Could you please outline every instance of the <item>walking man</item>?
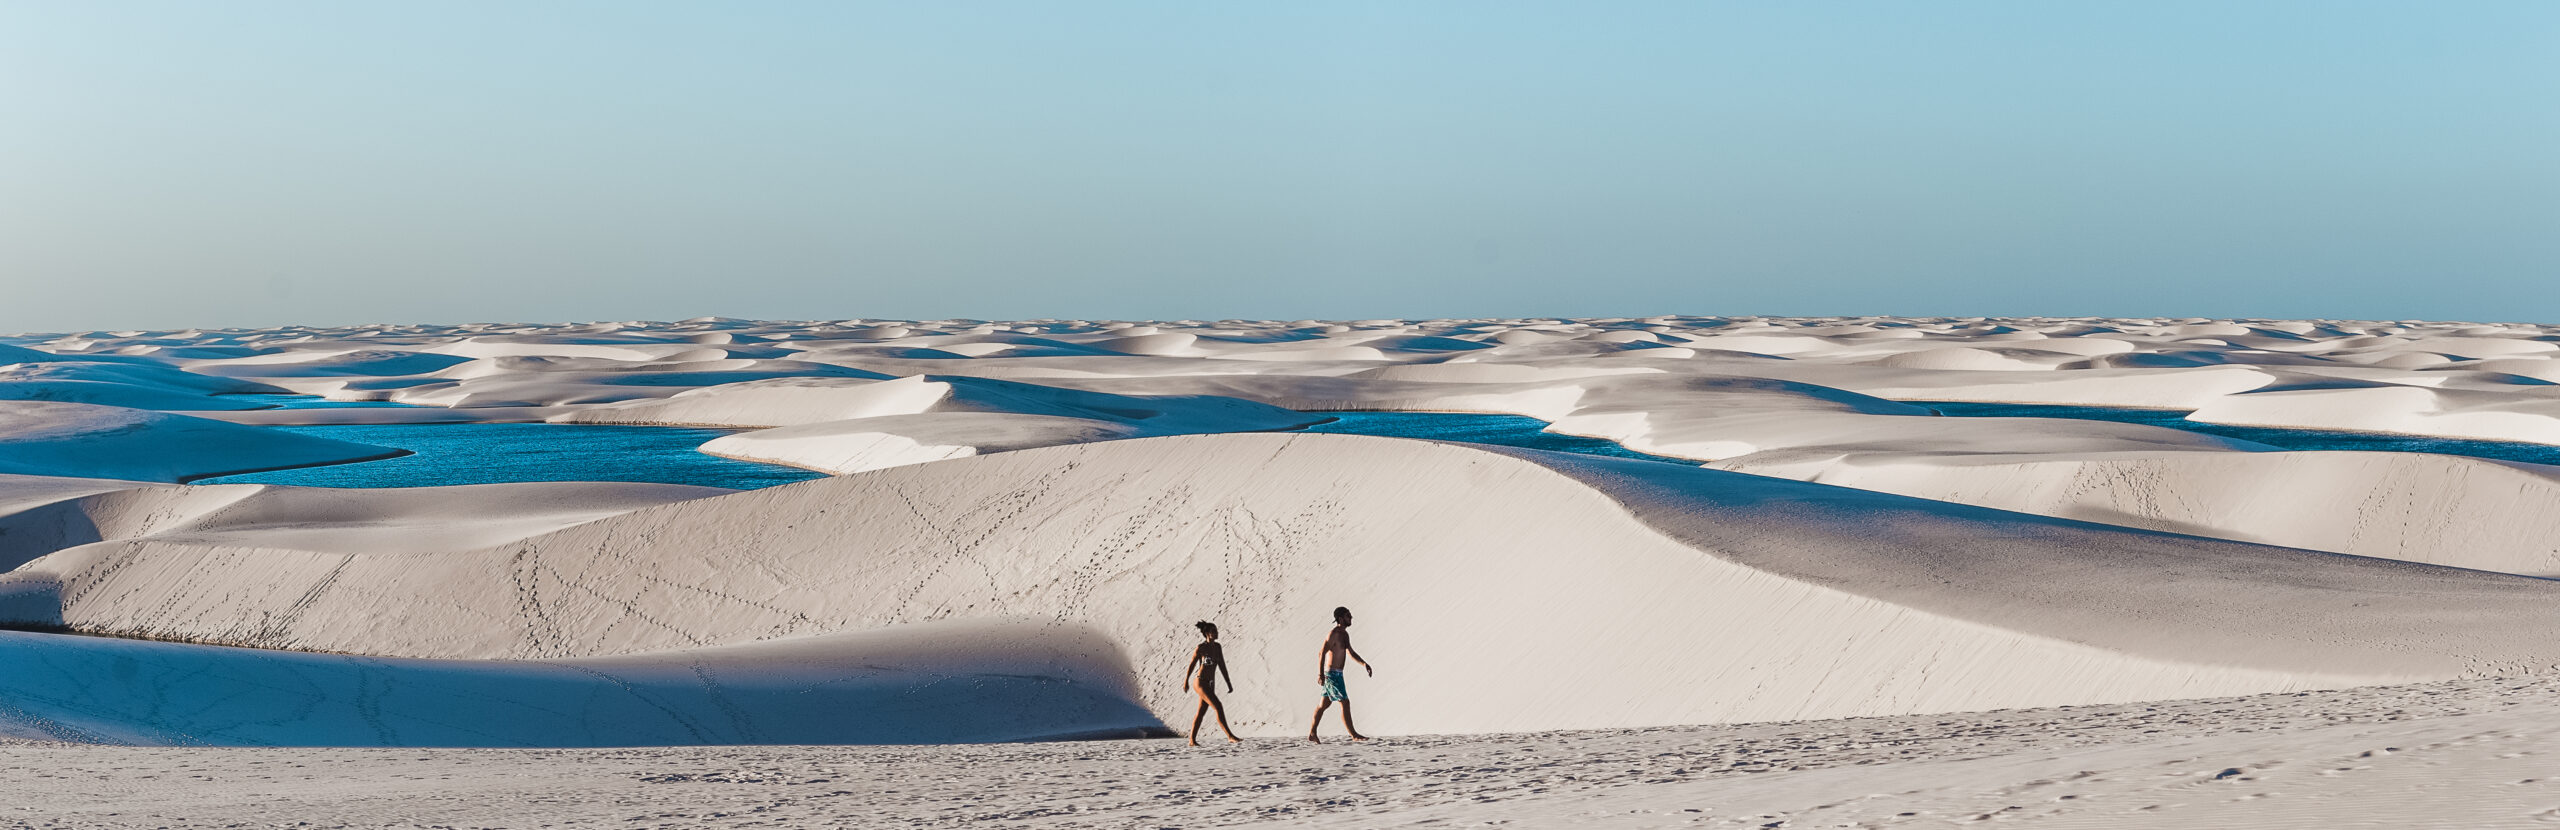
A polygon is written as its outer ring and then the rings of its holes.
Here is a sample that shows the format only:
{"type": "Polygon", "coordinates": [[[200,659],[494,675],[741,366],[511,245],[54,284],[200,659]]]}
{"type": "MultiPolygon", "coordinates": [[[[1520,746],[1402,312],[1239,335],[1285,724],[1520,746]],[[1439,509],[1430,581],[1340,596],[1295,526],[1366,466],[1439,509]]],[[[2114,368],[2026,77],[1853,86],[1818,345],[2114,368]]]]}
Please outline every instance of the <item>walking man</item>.
{"type": "Polygon", "coordinates": [[[1326,710],[1336,702],[1342,703],[1342,723],[1354,742],[1369,740],[1354,727],[1351,705],[1344,682],[1345,658],[1359,662],[1370,676],[1374,676],[1374,668],[1353,648],[1347,628],[1352,624],[1352,614],[1347,608],[1337,607],[1333,613],[1335,625],[1320,648],[1319,663],[1319,679],[1323,697],[1310,725],[1309,742],[1321,742],[1316,734],[1326,710]]]}

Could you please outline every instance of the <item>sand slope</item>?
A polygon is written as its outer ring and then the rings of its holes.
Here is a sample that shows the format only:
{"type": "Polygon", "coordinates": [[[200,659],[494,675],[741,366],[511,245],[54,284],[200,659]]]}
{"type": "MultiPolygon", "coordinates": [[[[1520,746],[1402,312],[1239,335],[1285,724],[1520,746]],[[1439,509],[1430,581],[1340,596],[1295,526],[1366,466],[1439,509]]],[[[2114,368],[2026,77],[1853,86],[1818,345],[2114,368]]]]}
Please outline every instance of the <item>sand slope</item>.
{"type": "Polygon", "coordinates": [[[2291,426],[2554,444],[2560,444],[2560,387],[2537,383],[2494,391],[2440,389],[2379,383],[2345,388],[2313,388],[2263,391],[2214,399],[2188,417],[2202,422],[2257,426],[2291,426]]]}
{"type": "Polygon", "coordinates": [[[555,661],[448,661],[371,658],[0,631],[0,664],[0,735],[139,745],[359,746],[600,746],[718,744],[936,743],[1135,736],[1163,728],[1132,700],[1133,683],[1113,645],[1089,631],[1053,622],[972,621],[939,623],[726,647],[555,661]]]}
{"type": "Polygon", "coordinates": [[[62,402],[0,401],[0,474],[173,481],[247,471],[344,462],[403,454],[398,450],[247,427],[193,417],[126,408],[62,402]]]}
{"type": "Polygon", "coordinates": [[[520,483],[386,489],[339,489],[247,484],[174,486],[7,476],[0,489],[13,497],[0,498],[0,564],[9,567],[57,550],[100,541],[155,538],[201,545],[240,545],[395,554],[430,553],[508,542],[645,507],[733,492],[721,488],[620,482],[520,483]],[[33,482],[59,482],[66,486],[38,486],[33,482]]]}
{"type": "Polygon", "coordinates": [[[691,390],[669,398],[574,410],[552,419],[564,423],[776,427],[714,439],[702,451],[726,457],[804,467],[839,474],[1034,447],[1136,437],[1288,429],[1322,422],[1323,418],[1237,398],[1203,394],[1130,396],[969,377],[943,378],[921,375],[886,380],[797,378],[724,384],[691,390]]]}
{"type": "Polygon", "coordinates": [[[1748,458],[1716,465],[1722,468],[2103,523],[2519,574],[2560,577],[2560,484],[2560,467],[2418,453],[2352,452],[2157,452],[2092,455],[2022,455],[1967,459],[1902,453],[1873,453],[1842,456],[1748,458]]]}
{"type": "Polygon", "coordinates": [[[1368,725],[1386,734],[1652,725],[2132,700],[2534,670],[2560,663],[2538,620],[2560,623],[2560,587],[2538,580],[2133,531],[1678,466],[1347,436],[1277,434],[1173,437],[1050,448],[906,467],[649,508],[499,547],[422,557],[277,550],[147,539],[75,547],[0,578],[0,614],[96,631],[283,648],[442,658],[564,658],[701,647],[947,619],[1038,617],[1089,625],[1126,649],[1147,707],[1168,720],[1189,713],[1176,676],[1194,618],[1225,626],[1241,687],[1234,700],[1240,729],[1267,735],[1295,730],[1326,608],[1365,608],[1360,645],[1385,671],[1358,683],[1368,725]],[[1552,655],[1574,671],[1522,674],[1520,654],[1552,655]]]}

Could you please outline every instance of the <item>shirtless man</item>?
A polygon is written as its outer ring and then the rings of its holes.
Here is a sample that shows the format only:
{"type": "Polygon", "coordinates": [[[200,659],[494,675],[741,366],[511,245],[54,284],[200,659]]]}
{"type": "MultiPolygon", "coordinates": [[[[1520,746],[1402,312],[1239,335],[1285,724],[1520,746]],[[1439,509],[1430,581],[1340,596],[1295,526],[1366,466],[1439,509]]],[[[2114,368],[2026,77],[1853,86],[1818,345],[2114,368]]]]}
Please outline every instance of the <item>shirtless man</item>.
{"type": "Polygon", "coordinates": [[[1353,723],[1351,706],[1344,683],[1345,657],[1359,662],[1370,676],[1374,676],[1374,669],[1353,647],[1347,630],[1352,622],[1352,614],[1347,608],[1337,607],[1333,613],[1336,624],[1320,648],[1319,659],[1319,679],[1323,697],[1310,725],[1309,742],[1320,742],[1317,734],[1324,712],[1335,702],[1342,703],[1342,722],[1353,741],[1366,741],[1367,737],[1359,733],[1353,723]]]}

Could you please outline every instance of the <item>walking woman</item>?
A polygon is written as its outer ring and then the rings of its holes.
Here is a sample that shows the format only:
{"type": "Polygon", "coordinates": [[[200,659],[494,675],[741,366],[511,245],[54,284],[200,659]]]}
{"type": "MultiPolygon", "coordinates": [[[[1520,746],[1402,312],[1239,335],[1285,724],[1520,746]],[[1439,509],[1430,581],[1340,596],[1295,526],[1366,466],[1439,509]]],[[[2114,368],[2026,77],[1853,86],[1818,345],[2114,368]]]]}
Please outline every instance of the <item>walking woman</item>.
{"type": "Polygon", "coordinates": [[[1184,672],[1186,689],[1196,688],[1200,703],[1195,715],[1189,738],[1189,745],[1198,747],[1197,736],[1203,717],[1213,709],[1217,712],[1218,724],[1230,742],[1240,742],[1230,727],[1221,701],[1214,688],[1214,684],[1220,672],[1227,672],[1226,679],[1229,693],[1233,691],[1232,676],[1228,671],[1221,646],[1217,643],[1218,629],[1212,622],[1200,621],[1196,625],[1204,639],[1196,648],[1184,672]]]}

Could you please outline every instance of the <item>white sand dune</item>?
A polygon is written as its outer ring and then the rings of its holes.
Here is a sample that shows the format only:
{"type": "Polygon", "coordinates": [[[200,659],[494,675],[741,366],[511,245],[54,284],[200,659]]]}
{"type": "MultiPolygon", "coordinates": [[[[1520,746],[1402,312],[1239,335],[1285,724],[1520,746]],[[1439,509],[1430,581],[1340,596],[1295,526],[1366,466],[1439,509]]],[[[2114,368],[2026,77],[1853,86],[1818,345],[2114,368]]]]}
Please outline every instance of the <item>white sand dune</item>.
{"type": "Polygon", "coordinates": [[[2553,468],[2419,453],[2302,452],[2153,426],[2053,419],[1939,417],[1903,401],[1984,401],[2194,409],[2193,421],[2560,444],[2560,327],[2372,321],[1655,317],[1412,321],[692,321],[79,333],[0,338],[0,611],[19,624],[257,647],[267,651],[10,634],[7,647],[63,671],[0,696],[24,724],[78,724],[71,734],[138,742],[461,743],[444,690],[487,688],[506,712],[581,711],[570,700],[662,701],[663,710],[601,708],[547,727],[513,715],[484,725],[534,744],[1013,739],[1181,721],[1190,705],[1172,678],[1196,618],[1224,625],[1243,685],[1232,699],[1240,729],[1275,736],[1303,727],[1306,662],[1332,605],[1353,605],[1378,678],[1356,678],[1364,726],[1389,735],[1651,726],[2147,700],[2541,672],[2554,668],[2552,583],[2513,575],[2560,575],[2553,468]],[[853,475],[744,494],[641,485],[537,484],[386,491],[150,484],[238,470],[351,461],[384,451],[266,430],[263,425],[544,422],[748,427],[705,451],[853,475]],[[1356,437],[1235,434],[1302,426],[1319,410],[1508,412],[1714,470],[1356,437]],[[289,719],[242,700],[191,721],[137,713],[152,695],[229,697],[192,682],[283,683],[309,683],[289,719]],[[255,411],[223,394],[282,390],[413,406],[255,411]],[[63,695],[145,654],[159,669],[129,697],[63,695]],[[825,707],[895,713],[921,730],[896,734],[825,707]],[[901,672],[836,683],[893,652],[901,672]],[[1012,721],[969,720],[980,705],[1036,711],[1012,721]],[[1520,654],[1556,655],[1561,671],[1525,670],[1520,654]],[[933,680],[960,677],[1072,678],[1062,683],[933,680]]]}
{"type": "Polygon", "coordinates": [[[239,472],[345,462],[399,455],[399,450],[281,432],[168,413],[76,403],[0,400],[0,474],[173,481],[239,472]]]}
{"type": "Polygon", "coordinates": [[[346,382],[331,393],[335,398],[384,400],[427,406],[464,407],[604,404],[664,397],[698,387],[758,380],[816,378],[877,378],[881,376],[855,369],[791,360],[736,359],[714,349],[707,353],[681,354],[667,361],[627,362],[597,357],[562,358],[518,356],[488,358],[443,369],[426,376],[346,382]]]}
{"type": "Polygon", "coordinates": [[[710,347],[687,342],[608,345],[530,337],[523,342],[492,342],[476,339],[420,347],[415,351],[355,347],[313,348],[320,344],[298,343],[290,350],[174,361],[191,372],[229,378],[257,378],[295,392],[324,395],[343,400],[385,400],[444,407],[527,406],[612,402],[665,395],[700,386],[781,377],[878,377],[842,367],[782,359],[788,351],[710,347]]]}
{"type": "Polygon", "coordinates": [[[374,349],[355,347],[326,347],[298,349],[186,360],[177,364],[189,372],[218,377],[248,378],[269,377],[295,379],[342,377],[379,377],[420,375],[434,373],[472,360],[466,357],[388,349],[374,349]]]}
{"type": "MultiPolygon", "coordinates": [[[[434,409],[240,412],[213,416],[238,423],[404,423],[585,418],[657,400],[677,408],[608,416],[637,422],[748,426],[918,414],[914,403],[867,407],[785,403],[754,384],[854,388],[864,379],[984,377],[1134,395],[1217,395],[1288,407],[1509,412],[1552,420],[1557,431],[1611,438],[1645,451],[1774,472],[1801,471],[1862,457],[2094,456],[2132,451],[2255,449],[2185,434],[2059,421],[2016,426],[1846,417],[1822,395],[2200,408],[2199,420],[2517,439],[2547,437],[2555,330],[2537,326],[2328,321],[1654,318],[1643,319],[1177,323],[913,321],[777,323],[725,320],[574,325],[91,333],[18,339],[25,354],[230,383],[233,373],[305,392],[426,404],[434,409]],[[1909,361],[1973,351],[2005,361],[1993,371],[1933,368],[1909,361]],[[1717,396],[1704,388],[1748,379],[1800,384],[1717,396]]],[[[918,418],[734,437],[719,451],[838,472],[1078,440],[1168,433],[1024,406],[981,408],[1023,417],[937,425],[918,418]]],[[[2318,538],[2248,530],[2288,520],[2198,524],[2193,511],[2146,514],[2137,505],[2124,522],[2324,548],[2318,538]]],[[[2069,515],[2102,515],[2099,503],[2140,504],[2141,500],[2094,493],[2069,515]]],[[[2410,550],[2410,557],[2451,562],[2456,550],[2410,550]]],[[[1844,411],[1870,416],[1898,412],[1874,401],[1844,411]]],[[[2303,506],[2256,500],[2265,509],[2297,513],[2303,506]]]]}
{"type": "Polygon", "coordinates": [[[2263,367],[2208,364],[2174,368],[2144,367],[2057,370],[2037,373],[1948,370],[1922,372],[1881,367],[1845,365],[1799,360],[1783,364],[1759,366],[1757,374],[1793,379],[1896,400],[2000,402],[2190,410],[2221,397],[2254,390],[2274,382],[2278,371],[2263,367]]]}
{"type": "Polygon", "coordinates": [[[76,508],[62,507],[84,497],[137,488],[136,481],[0,474],[0,572],[54,551],[104,538],[96,532],[96,523],[76,508]]]}
{"type": "Polygon", "coordinates": [[[1298,428],[1325,419],[1233,397],[1206,395],[1127,396],[968,377],[946,378],[922,375],[891,380],[809,379],[754,381],[695,389],[669,398],[574,410],[553,419],[565,423],[749,426],[779,427],[714,439],[702,451],[726,457],[792,465],[840,474],[1025,448],[1136,437],[1298,428]]]}
{"type": "Polygon", "coordinates": [[[845,474],[1012,450],[1138,437],[1147,433],[1137,424],[1121,420],[1004,412],[952,412],[864,417],[775,428],[719,437],[701,445],[701,452],[729,458],[789,465],[836,474],[845,474]]]}
{"type": "MultiPolygon", "coordinates": [[[[1800,360],[1699,361],[1652,358],[1623,371],[1661,375],[1654,390],[1620,387],[1607,405],[1583,403],[1607,387],[1578,380],[1621,371],[1586,360],[1556,365],[1446,361],[1494,359],[1485,349],[1414,353],[1409,362],[1381,369],[1341,363],[1297,364],[1282,374],[1201,357],[1159,358],[1183,371],[1058,356],[934,362],[933,371],[961,371],[1133,394],[1221,394],[1300,408],[1510,412],[1556,421],[1555,431],[1609,438],[1648,452],[1788,475],[1857,457],[1945,455],[1975,467],[1985,454],[2054,457],[2182,450],[2266,449],[2255,445],[2150,428],[2061,421],[1992,423],[1970,419],[1891,423],[1812,410],[1790,412],[1782,394],[1733,405],[1712,403],[1683,389],[1702,371],[1772,376],[1904,398],[2191,407],[2297,393],[2273,390],[2384,386],[2396,390],[2488,389],[2491,405],[2523,410],[2517,430],[2548,426],[2530,411],[2540,405],[2513,361],[2478,371],[2404,371],[2322,360],[2320,335],[2345,344],[2345,357],[2374,348],[2373,338],[2333,324],[2169,325],[2162,343],[2084,323],[2045,326],[2066,337],[2003,328],[1977,336],[2010,343],[2032,342],[2042,351],[2110,357],[2172,356],[2181,368],[2056,367],[2048,372],[1913,371],[1832,362],[1933,338],[1913,323],[1888,321],[1890,326],[1832,326],[1827,334],[1784,334],[1800,360]],[[1441,388],[1422,390],[1350,381],[1434,380],[1441,388]],[[1536,377],[1562,381],[1529,388],[1536,377]],[[1827,355],[1810,345],[1838,345],[1827,355]]],[[[2415,521],[2390,544],[2337,543],[2336,534],[2291,532],[2333,512],[2328,504],[2278,498],[2248,500],[2247,510],[2268,513],[2201,522],[2199,515],[2226,511],[2181,509],[2081,476],[2078,502],[2050,508],[2064,515],[2330,550],[2441,562],[2528,561],[2543,554],[2540,546],[2479,552],[2468,538],[2429,542],[2415,521]]],[[[2283,426],[2360,426],[2394,432],[2523,437],[2530,434],[2444,428],[2445,421],[2334,422],[2313,414],[2250,421],[2283,426]]],[[[863,464],[955,457],[955,452],[881,435],[882,451],[863,464]]],[[[1701,345],[1732,336],[1605,329],[1585,336],[1646,335],[1701,345]]],[[[1536,332],[1540,347],[1579,342],[1547,325],[1536,332]]],[[[1896,490],[1962,500],[1971,487],[1896,490]]],[[[886,372],[915,371],[925,361],[863,363],[886,372]]],[[[2034,500],[1978,501],[2003,508],[2043,510],[2034,500]]],[[[2406,498],[2367,512],[2407,517],[2406,498]]],[[[2540,353],[2539,341],[2522,341],[2517,353],[2540,353]]],[[[1923,343],[1913,353],[1947,347],[1923,343]]],[[[1355,330],[1334,333],[1348,343],[1355,330]]]]}
{"type": "Polygon", "coordinates": [[[119,383],[82,380],[20,380],[0,383],[0,400],[52,401],[151,410],[172,411],[250,409],[258,405],[190,393],[158,390],[119,383]]]}
{"type": "Polygon", "coordinates": [[[109,492],[95,487],[62,488],[0,506],[0,536],[61,539],[55,550],[101,541],[149,538],[203,546],[242,545],[397,555],[435,552],[505,543],[641,508],[735,492],[713,487],[619,482],[542,482],[386,489],[343,489],[244,484],[193,486],[122,486],[109,492]]]}
{"type": "Polygon", "coordinates": [[[0,631],[0,718],[0,736],[135,745],[330,746],[529,746],[560,747],[715,744],[946,743],[1138,736],[1164,728],[1132,701],[1134,681],[1113,644],[1087,629],[1055,622],[966,621],[936,623],[703,649],[551,661],[404,660],[0,631]]]}
{"type": "Polygon", "coordinates": [[[2359,452],[2178,452],[1951,457],[1891,452],[1833,455],[1808,452],[1793,458],[1775,453],[1716,464],[1721,468],[2088,521],[2369,556],[2537,576],[2560,577],[2560,480],[2560,467],[2419,453],[2359,452]]]}
{"type": "Polygon", "coordinates": [[[265,426],[322,426],[432,424],[537,423],[573,410],[566,406],[491,406],[460,408],[420,406],[347,406],[341,407],[280,408],[254,410],[185,412],[180,414],[237,424],[265,426]]]}
{"type": "Polygon", "coordinates": [[[556,417],[560,422],[661,425],[792,426],[886,415],[906,415],[930,411],[952,392],[951,384],[931,382],[921,375],[901,378],[798,378],[740,382],[693,389],[665,398],[581,410],[556,417]]]}
{"type": "Polygon", "coordinates": [[[59,359],[45,362],[28,362],[0,365],[0,400],[54,401],[159,410],[242,409],[258,406],[225,400],[215,396],[228,394],[284,392],[281,388],[255,382],[199,375],[163,366],[135,363],[72,362],[59,359]]]}
{"type": "Polygon", "coordinates": [[[1142,678],[1141,702],[1168,721],[1188,712],[1174,681],[1191,619],[1220,621],[1240,677],[1268,678],[1233,695],[1239,730],[1270,736],[1295,729],[1312,645],[1332,604],[1365,609],[1362,647],[1386,668],[1363,692],[1370,728],[1389,734],[1617,727],[2105,702],[2493,674],[2560,663],[2560,648],[2537,632],[2560,619],[2560,587],[2540,580],[2142,532],[1677,466],[1363,437],[1282,435],[1183,436],[1050,448],[919,465],[639,510],[507,545],[423,557],[278,549],[151,538],[74,547],[0,577],[7,618],[106,633],[292,649],[435,658],[556,659],[704,647],[950,619],[1039,617],[1089,625],[1123,647],[1142,678]],[[1572,672],[1521,673],[1516,653],[1589,654],[1572,672]],[[1463,482],[1464,486],[1416,489],[1411,480],[1463,482]]]}
{"type": "Polygon", "coordinates": [[[618,361],[647,362],[664,361],[702,352],[700,345],[687,341],[671,342],[649,337],[596,332],[570,338],[535,335],[492,335],[468,337],[428,347],[420,351],[473,358],[521,357],[601,358],[618,361]]]}
{"type": "Polygon", "coordinates": [[[427,553],[505,543],[649,506],[734,492],[718,488],[660,484],[555,482],[366,490],[253,485],[171,486],[112,480],[0,475],[0,570],[14,568],[45,554],[98,542],[152,538],[198,545],[235,545],[366,552],[388,555],[427,553]]]}
{"type": "Polygon", "coordinates": [[[2222,397],[2209,402],[2188,417],[2205,423],[2349,430],[2474,439],[2560,444],[2560,386],[2531,385],[2498,392],[2439,389],[2408,385],[2374,384],[2345,388],[2315,388],[2263,391],[2222,397]]]}

